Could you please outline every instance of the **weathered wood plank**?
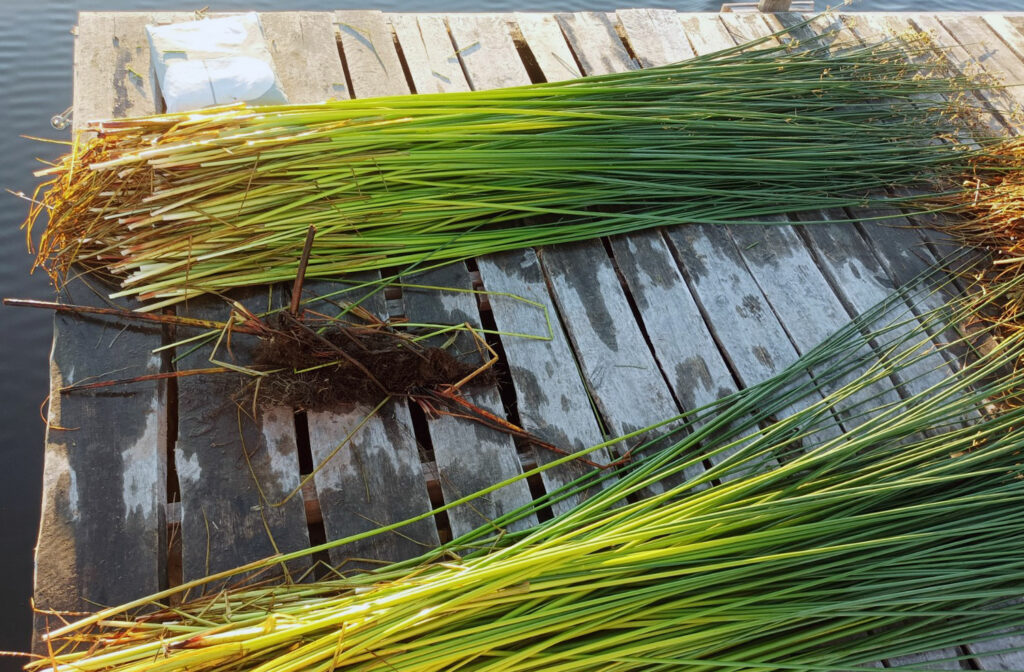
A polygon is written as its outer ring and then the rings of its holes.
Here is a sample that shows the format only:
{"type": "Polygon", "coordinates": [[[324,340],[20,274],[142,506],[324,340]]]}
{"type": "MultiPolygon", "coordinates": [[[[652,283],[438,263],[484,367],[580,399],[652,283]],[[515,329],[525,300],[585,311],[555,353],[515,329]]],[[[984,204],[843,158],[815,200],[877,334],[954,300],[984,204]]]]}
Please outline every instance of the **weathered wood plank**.
{"type": "Polygon", "coordinates": [[[629,303],[600,241],[545,247],[540,256],[549,284],[595,402],[612,434],[620,436],[673,417],[679,410],[637,323],[633,319],[629,303]],[[637,406],[636,399],[643,399],[644,403],[637,406]]]}
{"type": "Polygon", "coordinates": [[[734,46],[730,34],[721,20],[721,14],[696,14],[680,13],[679,18],[682,25],[684,34],[692,46],[696,54],[705,55],[734,46]]]}
{"type": "Polygon", "coordinates": [[[457,55],[452,48],[445,17],[437,15],[389,14],[385,16],[391,24],[397,37],[417,93],[440,93],[450,91],[468,91],[469,87],[457,55]]]}
{"type": "MultiPolygon", "coordinates": [[[[442,416],[430,420],[429,427],[444,498],[449,502],[478,490],[521,474],[522,468],[515,446],[510,437],[497,431],[450,416],[442,416]]],[[[469,79],[465,84],[470,85],[477,76],[481,88],[521,83],[526,74],[521,61],[502,57],[513,48],[506,18],[496,15],[453,15],[447,19],[451,34],[435,33],[430,43],[422,36],[428,64],[445,54],[457,54],[469,79]],[[485,70],[489,59],[500,59],[500,67],[485,70]],[[492,79],[482,80],[484,72],[492,79]]],[[[404,291],[405,313],[412,321],[448,324],[465,322],[479,328],[480,322],[475,296],[466,293],[408,289],[404,291]]],[[[532,500],[527,482],[519,481],[492,494],[487,498],[448,511],[454,535],[464,533],[532,500]]],[[[415,276],[413,282],[457,289],[472,289],[472,281],[464,264],[460,263],[415,276]]],[[[498,391],[492,387],[467,392],[466,397],[470,402],[501,417],[504,413],[498,391]]],[[[455,341],[455,349],[476,361],[480,361],[472,336],[464,333],[455,341]]],[[[535,516],[516,523],[513,529],[521,529],[536,523],[535,516]]],[[[462,87],[455,78],[452,85],[462,87]]]]}
{"type": "MultiPolygon", "coordinates": [[[[970,55],[989,72],[1007,84],[1018,84],[1024,81],[1024,61],[993,31],[992,27],[981,16],[946,13],[936,15],[937,19],[970,55]]],[[[1002,90],[1005,95],[1002,99],[1003,104],[1024,105],[1024,90],[1019,86],[1009,86],[1002,90]]]]}
{"type": "MultiPolygon", "coordinates": [[[[373,409],[363,403],[333,412],[307,412],[310,449],[315,466],[323,465],[314,478],[327,539],[339,539],[428,512],[431,506],[407,401],[395,399],[367,420],[373,409]],[[349,442],[337,449],[351,435],[349,442]]],[[[352,79],[352,94],[358,97],[408,94],[409,90],[386,19],[380,12],[343,11],[333,14],[340,33],[341,45],[352,79]]],[[[429,518],[392,533],[376,536],[329,551],[332,562],[343,569],[352,566],[340,564],[354,558],[396,561],[416,556],[439,543],[438,531],[429,518]]],[[[366,298],[368,287],[330,297],[332,301],[361,301],[360,305],[385,320],[388,316],[383,291],[366,298]]],[[[307,285],[309,295],[326,295],[344,289],[343,285],[320,281],[307,285]]],[[[349,279],[354,282],[380,281],[380,272],[359,274],[349,279]]],[[[311,307],[327,314],[338,313],[320,301],[311,307]]]]}
{"type": "MultiPolygon", "coordinates": [[[[492,294],[489,299],[496,326],[503,332],[536,335],[547,335],[550,319],[551,339],[545,340],[508,335],[501,337],[515,391],[520,419],[523,428],[547,442],[564,450],[575,452],[591,447],[603,441],[599,423],[587,401],[588,396],[568,343],[555,311],[535,252],[531,249],[486,256],[477,260],[485,290],[504,294],[492,294]],[[521,297],[547,306],[547,314],[533,306],[511,297],[521,297]]],[[[569,463],[543,472],[541,476],[547,491],[552,491],[592,469],[582,463],[569,463]]],[[[571,508],[585,497],[581,494],[552,505],[554,513],[561,513],[571,508]]],[[[602,449],[588,454],[589,461],[605,464],[611,461],[608,450],[602,449]]],[[[536,462],[543,464],[560,457],[547,449],[536,449],[536,462]]]]}
{"type": "Polygon", "coordinates": [[[264,12],[259,15],[273,56],[276,70],[289,101],[293,103],[308,103],[324,101],[330,99],[345,99],[351,97],[340,60],[337,56],[337,48],[330,14],[325,12],[299,11],[282,12],[264,12]]]}
{"type": "Polygon", "coordinates": [[[516,13],[515,22],[525,44],[533,56],[546,81],[559,81],[576,78],[583,76],[565,39],[558,21],[550,14],[528,13],[516,13]]]}
{"type": "MultiPolygon", "coordinates": [[[[843,327],[849,320],[885,298],[887,293],[878,294],[867,271],[879,263],[869,260],[870,254],[860,257],[866,264],[863,275],[846,276],[842,282],[836,282],[838,273],[831,265],[841,263],[842,257],[819,255],[816,263],[793,226],[769,226],[765,227],[732,227],[732,234],[750,269],[800,352],[806,352],[843,327]]],[[[898,404],[900,398],[892,382],[876,381],[839,404],[840,416],[847,428],[861,423],[870,417],[864,413],[875,407],[898,404]],[[851,412],[860,417],[849,418],[851,412]]],[[[792,26],[792,36],[801,42],[815,37],[814,28],[801,25],[801,18],[787,13],[771,17],[756,17],[761,23],[753,21],[736,31],[745,39],[767,36],[786,26],[792,26]]],[[[799,220],[816,221],[826,217],[826,212],[803,213],[799,220]]],[[[852,381],[852,374],[830,386],[833,390],[852,381]]],[[[914,371],[928,377],[932,367],[916,367],[914,371]]],[[[941,382],[943,373],[936,372],[928,378],[933,383],[941,382]]],[[[786,222],[785,217],[770,217],[765,221],[786,222]]],[[[815,224],[804,233],[814,236],[817,232],[815,224]]],[[[857,236],[852,224],[846,224],[847,232],[857,236]]],[[[855,39],[851,34],[840,39],[855,39]]],[[[858,241],[847,238],[852,246],[858,241]]]]}
{"type": "Polygon", "coordinates": [[[457,52],[471,87],[475,89],[487,89],[514,86],[530,81],[520,58],[508,58],[510,45],[515,54],[509,27],[510,16],[495,14],[453,14],[448,17],[447,21],[454,44],[453,53],[457,52]]]}
{"type": "MultiPolygon", "coordinates": [[[[54,341],[51,356],[51,398],[47,420],[43,481],[42,512],[35,564],[35,605],[42,609],[89,610],[101,605],[123,602],[158,590],[164,582],[167,431],[166,385],[161,382],[139,383],[107,390],[61,394],[60,387],[106,378],[127,378],[160,372],[162,359],[149,351],[161,344],[160,328],[128,326],[116,319],[103,317],[85,318],[59,312],[54,319],[54,341]]],[[[81,282],[62,290],[60,300],[78,304],[99,303],[81,282]]]]}
{"type": "Polygon", "coordinates": [[[630,70],[639,69],[639,65],[632,59],[618,36],[613,16],[600,12],[577,12],[569,14],[558,14],[557,19],[581,67],[584,74],[599,74],[615,72],[623,70],[623,64],[628,64],[630,70]]]}
{"type": "Polygon", "coordinates": [[[679,23],[679,16],[674,10],[664,9],[627,9],[616,12],[621,27],[641,67],[646,68],[678,62],[695,56],[695,53],[679,23]]]}
{"type": "MultiPolygon", "coordinates": [[[[431,440],[445,501],[449,502],[523,473],[515,445],[509,435],[475,422],[449,415],[428,418],[431,440]]],[[[480,321],[475,297],[465,291],[473,289],[469,274],[462,262],[405,278],[404,282],[443,289],[420,289],[405,287],[403,293],[406,314],[412,323],[467,324],[479,329],[480,321]]],[[[505,513],[530,503],[532,499],[526,480],[520,480],[474,501],[447,511],[453,534],[457,536],[489,522],[505,513]]],[[[492,385],[463,390],[466,401],[500,417],[505,416],[498,390],[492,385]]],[[[472,335],[465,331],[458,334],[449,351],[463,362],[482,364],[481,348],[472,335]]],[[[512,525],[512,530],[523,529],[536,524],[536,518],[531,516],[512,525]]],[[[428,340],[427,345],[440,346],[451,337],[447,334],[428,340]]]]}
{"type": "MultiPolygon", "coordinates": [[[[333,411],[307,412],[310,448],[315,467],[319,467],[314,479],[327,540],[338,539],[411,518],[431,510],[421,456],[407,403],[404,399],[389,402],[370,418],[373,408],[365,404],[355,404],[333,411]]],[[[392,533],[378,535],[330,550],[331,562],[341,570],[362,566],[356,559],[397,561],[419,555],[440,543],[438,533],[432,519],[425,519],[392,533]]],[[[366,289],[353,289],[337,294],[351,286],[325,281],[307,284],[310,296],[329,296],[330,302],[360,301],[361,306],[383,319],[388,316],[382,291],[366,299],[366,289]]],[[[337,314],[339,310],[325,301],[310,304],[311,309],[327,315],[337,314]]],[[[349,279],[355,282],[380,278],[379,273],[366,273],[349,279]]]]}
{"type": "MultiPolygon", "coordinates": [[[[280,506],[275,506],[299,485],[299,468],[292,408],[253,403],[235,374],[212,376],[188,376],[178,380],[178,436],[174,452],[181,496],[182,573],[185,582],[277,553],[298,550],[309,545],[305,513],[301,497],[295,497],[280,506]]],[[[222,346],[215,354],[209,345],[178,360],[178,371],[210,367],[210,356],[242,366],[251,362],[256,337],[234,334],[230,350],[222,346]]],[[[257,314],[284,304],[282,292],[256,288],[237,292],[233,297],[257,314]]],[[[199,319],[226,320],[230,307],[219,297],[200,297],[190,301],[182,313],[199,319]]],[[[309,563],[299,561],[293,567],[300,568],[309,563]]]]}
{"type": "MultiPolygon", "coordinates": [[[[140,383],[110,390],[60,395],[60,387],[103,377],[123,378],[160,372],[161,358],[150,353],[163,342],[160,328],[127,326],[115,319],[56,313],[51,356],[51,400],[47,417],[40,528],[35,558],[34,597],[38,609],[91,610],[98,605],[120,603],[152,592],[165,585],[167,417],[165,382],[140,383]]],[[[74,119],[78,129],[85,121],[156,112],[144,26],[157,16],[149,13],[82,14],[74,50],[74,119]]],[[[104,301],[81,280],[72,280],[59,292],[62,302],[104,306],[104,301]]],[[[46,618],[37,614],[36,635],[46,630],[46,618]]],[[[122,300],[119,305],[132,309],[136,304],[122,300]]]]}
{"type": "Polygon", "coordinates": [[[361,98],[406,94],[410,92],[395,46],[392,32],[382,13],[378,11],[343,10],[334,13],[334,19],[352,87],[351,96],[361,98]]]}
{"type": "MultiPolygon", "coordinates": [[[[700,225],[668,228],[667,236],[673,247],[677,259],[723,353],[744,386],[750,386],[778,373],[798,358],[798,354],[759,286],[746,267],[740,252],[724,227],[700,225]]],[[[724,23],[728,15],[704,15],[694,20],[684,19],[683,27],[698,53],[710,53],[734,46],[735,42],[724,23]]],[[[805,406],[807,402],[786,409],[783,415],[793,414],[805,406]]],[[[836,428],[828,428],[818,436],[824,437],[836,434],[836,428]]]]}

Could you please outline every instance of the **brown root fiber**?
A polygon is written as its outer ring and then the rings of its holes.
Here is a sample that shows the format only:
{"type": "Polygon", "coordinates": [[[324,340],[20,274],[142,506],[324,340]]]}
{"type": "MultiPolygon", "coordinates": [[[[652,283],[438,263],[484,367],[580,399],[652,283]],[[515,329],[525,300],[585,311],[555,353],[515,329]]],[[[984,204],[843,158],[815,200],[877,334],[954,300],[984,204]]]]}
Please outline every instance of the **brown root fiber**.
{"type": "Polygon", "coordinates": [[[333,325],[321,333],[287,313],[280,313],[268,321],[269,331],[261,337],[254,353],[254,364],[260,369],[273,371],[249,387],[260,403],[281,404],[312,411],[325,410],[346,403],[377,404],[387,396],[414,396],[417,391],[453,385],[472,375],[470,384],[481,385],[491,381],[488,371],[473,377],[478,365],[461,361],[445,350],[433,347],[422,347],[408,336],[380,327],[365,327],[333,325]]]}

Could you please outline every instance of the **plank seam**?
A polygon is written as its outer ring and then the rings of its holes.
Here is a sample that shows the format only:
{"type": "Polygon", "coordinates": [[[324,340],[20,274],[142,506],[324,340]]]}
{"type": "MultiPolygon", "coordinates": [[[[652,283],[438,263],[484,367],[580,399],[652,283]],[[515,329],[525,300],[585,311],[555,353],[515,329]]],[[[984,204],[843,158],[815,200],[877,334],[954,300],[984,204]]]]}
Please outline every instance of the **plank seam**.
{"type": "Polygon", "coordinates": [[[412,75],[412,73],[394,26],[388,18],[385,24],[391,36],[394,48],[401,67],[410,94],[414,94],[418,93],[412,75]]]}
{"type": "Polygon", "coordinates": [[[341,62],[343,74],[345,78],[345,82],[349,97],[353,98],[357,97],[357,93],[353,87],[353,78],[350,72],[348,63],[341,38],[340,32],[336,29],[334,32],[338,55],[341,62]]]}
{"type": "Polygon", "coordinates": [[[445,29],[452,47],[453,53],[457,58],[464,77],[472,90],[477,90],[478,88],[470,76],[469,71],[466,65],[462,51],[459,47],[456,39],[452,31],[448,17],[445,17],[444,22],[445,29]]]}
{"type": "Polygon", "coordinates": [[[522,63],[532,83],[546,83],[547,79],[544,75],[535,54],[529,46],[518,22],[513,18],[508,21],[509,33],[522,63]]]}
{"type": "MultiPolygon", "coordinates": [[[[176,463],[174,453],[178,435],[178,382],[175,377],[167,378],[164,390],[165,398],[166,444],[162,453],[163,466],[165,478],[165,499],[168,505],[180,501],[181,496],[176,463]]],[[[161,589],[181,584],[182,550],[180,544],[172,544],[172,527],[176,526],[178,535],[177,539],[180,543],[180,521],[172,523],[168,511],[169,506],[165,506],[163,513],[163,526],[161,537],[162,548],[158,550],[158,557],[164,558],[164,565],[160,569],[159,581],[161,589]]],[[[173,348],[161,351],[161,371],[167,373],[175,371],[174,356],[176,349],[173,348]]],[[[176,328],[169,323],[162,328],[161,341],[164,346],[171,345],[176,339],[176,328]]],[[[172,307],[165,310],[165,314],[176,315],[176,309],[172,307]]]]}
{"type": "Polygon", "coordinates": [[[576,70],[582,76],[586,76],[586,71],[581,60],[581,56],[576,50],[573,45],[573,41],[570,37],[566,30],[564,23],[562,19],[564,15],[555,14],[555,22],[559,29],[568,47],[569,51],[573,58],[576,70]]]}

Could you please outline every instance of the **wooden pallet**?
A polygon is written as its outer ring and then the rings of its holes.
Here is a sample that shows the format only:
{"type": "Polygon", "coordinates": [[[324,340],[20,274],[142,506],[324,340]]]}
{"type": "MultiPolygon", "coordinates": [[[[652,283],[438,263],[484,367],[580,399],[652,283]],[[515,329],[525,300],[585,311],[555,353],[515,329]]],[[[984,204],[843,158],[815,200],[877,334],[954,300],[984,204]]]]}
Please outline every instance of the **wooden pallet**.
{"type": "MultiPolygon", "coordinates": [[[[429,418],[403,401],[390,404],[359,428],[369,408],[302,414],[283,407],[246,415],[214,382],[196,377],[97,394],[55,395],[50,405],[41,532],[37,549],[35,599],[39,609],[82,610],[117,603],[280,551],[286,552],[411,517],[553,458],[548,452],[518,445],[506,435],[447,417],[429,418]],[[338,443],[355,430],[353,441],[335,454],[338,443]]],[[[519,295],[547,306],[553,331],[551,340],[496,337],[503,354],[504,384],[475,393],[472,400],[558,446],[577,450],[701,405],[775,374],[856,315],[933,263],[942,241],[924,232],[867,223],[737,228],[694,226],[654,230],[585,243],[491,255],[414,277],[416,283],[460,289],[486,289],[491,295],[407,290],[382,296],[370,307],[384,317],[480,325],[506,333],[546,334],[544,314],[508,297],[519,295]]],[[[493,88],[648,67],[720,49],[801,21],[799,14],[679,14],[669,9],[561,14],[389,14],[373,11],[263,13],[262,19],[287,95],[294,101],[493,88]]],[[[190,19],[187,13],[81,13],[75,42],[75,121],[157,112],[162,102],[153,87],[144,25],[190,19]]],[[[913,28],[928,29],[964,63],[976,58],[984,70],[1011,81],[1024,81],[1024,15],[1020,14],[851,14],[838,17],[842,40],[860,41],[913,28]]],[[[59,315],[55,318],[51,389],[117,370],[118,378],[172,369],[171,356],[149,354],[174,336],[166,330],[130,327],[102,318],[59,315]]],[[[578,476],[579,466],[567,465],[402,531],[331,552],[330,562],[402,559],[484,522],[578,476]]],[[[969,646],[970,664],[993,670],[1024,666],[1021,654],[986,654],[1024,640],[969,646]]],[[[893,400],[930,384],[924,371],[920,378],[897,379],[877,393],[893,400]]],[[[179,314],[214,317],[224,309],[214,299],[199,299],[178,310],[179,314]]],[[[254,308],[282,301],[284,287],[240,294],[254,308]]],[[[73,282],[65,291],[76,304],[101,302],[84,282],[73,282]]],[[[870,218],[873,212],[845,211],[810,215],[816,219],[870,218]]],[[[955,650],[888,663],[905,664],[958,655],[955,650]]],[[[194,354],[177,363],[182,369],[202,364],[204,355],[194,354]]],[[[1007,89],[1011,105],[1024,104],[1024,90],[1007,89]]]]}

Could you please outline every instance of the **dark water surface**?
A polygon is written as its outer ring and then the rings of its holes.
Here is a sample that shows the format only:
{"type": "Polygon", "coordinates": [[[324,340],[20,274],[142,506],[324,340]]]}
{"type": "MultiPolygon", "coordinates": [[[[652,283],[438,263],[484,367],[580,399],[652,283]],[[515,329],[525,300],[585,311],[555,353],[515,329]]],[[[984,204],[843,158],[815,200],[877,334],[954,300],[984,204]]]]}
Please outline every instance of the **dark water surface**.
{"type": "MultiPolygon", "coordinates": [[[[0,308],[0,460],[0,650],[24,650],[29,645],[33,547],[35,542],[41,484],[44,425],[38,410],[47,393],[51,316],[46,311],[0,308]]],[[[32,193],[35,158],[54,159],[60,147],[23,139],[21,135],[68,139],[69,132],[52,130],[48,120],[71,104],[73,26],[78,10],[191,10],[206,4],[206,0],[191,5],[178,2],[105,0],[76,3],[65,0],[20,1],[0,0],[0,143],[0,187],[32,193]]],[[[681,11],[717,11],[721,0],[644,1],[586,0],[504,0],[488,3],[471,0],[383,0],[373,5],[365,0],[304,0],[293,5],[269,0],[212,0],[210,10],[257,10],[373,8],[389,11],[555,11],[610,10],[625,6],[673,7],[681,11]]],[[[28,275],[31,260],[25,250],[24,235],[18,227],[25,213],[25,203],[0,191],[0,297],[51,298],[52,292],[45,274],[28,275]]],[[[1024,10],[1024,0],[864,0],[851,8],[860,11],[1024,10]]],[[[18,669],[20,662],[0,657],[0,669],[18,669]]]]}

